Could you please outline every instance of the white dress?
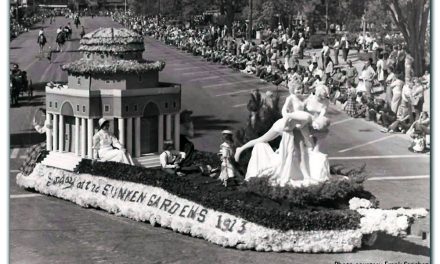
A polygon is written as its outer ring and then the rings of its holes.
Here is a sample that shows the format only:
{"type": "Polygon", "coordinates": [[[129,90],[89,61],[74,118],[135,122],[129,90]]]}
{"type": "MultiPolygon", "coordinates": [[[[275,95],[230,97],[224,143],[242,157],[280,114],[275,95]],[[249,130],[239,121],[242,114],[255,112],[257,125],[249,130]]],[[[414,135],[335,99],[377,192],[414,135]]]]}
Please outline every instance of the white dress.
{"type": "Polygon", "coordinates": [[[111,161],[123,163],[128,164],[132,164],[130,157],[122,150],[123,148],[115,136],[110,133],[103,130],[99,130],[93,137],[93,148],[98,151],[98,156],[100,161],[111,161]],[[113,147],[118,148],[114,149],[113,147]]]}
{"type": "MultiPolygon", "coordinates": [[[[301,186],[304,182],[304,177],[299,168],[299,160],[297,155],[300,155],[297,147],[295,147],[295,135],[299,134],[299,130],[293,130],[294,126],[299,123],[290,121],[288,117],[283,117],[275,122],[271,129],[282,137],[278,150],[275,153],[268,143],[259,143],[254,146],[248,166],[245,179],[248,180],[254,177],[269,177],[270,181],[273,185],[284,186],[288,185],[295,186],[301,186]]],[[[287,107],[289,112],[303,109],[303,104],[298,102],[292,103],[291,96],[286,99],[285,107],[287,107]]]]}
{"type": "Polygon", "coordinates": [[[234,156],[234,151],[232,147],[226,142],[225,142],[220,145],[220,150],[219,155],[220,153],[222,162],[221,164],[221,171],[219,177],[220,180],[225,181],[230,178],[233,178],[235,175],[235,171],[233,166],[231,162],[230,163],[230,158],[234,156]]]}
{"type": "MultiPolygon", "coordinates": [[[[330,177],[330,168],[328,159],[328,155],[316,150],[308,150],[309,159],[310,175],[312,182],[320,182],[328,180],[330,177]]],[[[320,117],[322,111],[324,106],[321,103],[317,102],[314,96],[308,97],[309,102],[306,103],[305,110],[314,116],[315,120],[320,117]]],[[[313,130],[312,134],[319,139],[317,140],[324,138],[327,134],[326,130],[313,130]]]]}

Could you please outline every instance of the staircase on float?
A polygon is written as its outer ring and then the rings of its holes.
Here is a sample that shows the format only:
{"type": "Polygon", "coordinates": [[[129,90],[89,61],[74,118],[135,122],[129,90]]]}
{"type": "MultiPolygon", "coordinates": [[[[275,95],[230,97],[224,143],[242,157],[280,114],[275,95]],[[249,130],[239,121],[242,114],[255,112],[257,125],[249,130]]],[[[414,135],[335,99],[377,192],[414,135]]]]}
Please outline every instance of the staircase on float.
{"type": "Polygon", "coordinates": [[[54,167],[57,168],[69,171],[75,171],[76,168],[82,159],[82,158],[78,156],[73,153],[67,152],[61,152],[51,151],[44,159],[41,163],[46,166],[54,167]]]}
{"type": "Polygon", "coordinates": [[[140,156],[142,157],[137,158],[133,158],[133,163],[134,161],[135,165],[140,166],[147,168],[152,168],[161,167],[159,156],[159,154],[155,153],[151,153],[153,154],[144,154],[140,156]]]}

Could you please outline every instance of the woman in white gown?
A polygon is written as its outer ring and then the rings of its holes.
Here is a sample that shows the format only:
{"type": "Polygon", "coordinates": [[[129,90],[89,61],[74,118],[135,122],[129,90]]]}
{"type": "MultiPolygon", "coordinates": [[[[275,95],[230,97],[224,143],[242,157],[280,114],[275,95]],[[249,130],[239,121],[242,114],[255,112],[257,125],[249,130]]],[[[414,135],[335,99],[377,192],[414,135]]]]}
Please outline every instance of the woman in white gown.
{"type": "Polygon", "coordinates": [[[291,94],[287,98],[282,110],[283,118],[276,121],[269,131],[261,137],[250,141],[241,147],[237,148],[235,158],[238,161],[241,152],[247,148],[254,147],[251,158],[248,165],[246,176],[247,181],[253,177],[264,177],[269,176],[272,184],[282,186],[288,185],[295,186],[307,185],[314,181],[310,173],[310,164],[314,164],[308,157],[308,152],[307,148],[314,148],[309,135],[309,127],[313,119],[313,115],[304,111],[304,103],[295,95],[301,86],[295,85],[296,89],[289,89],[291,94]],[[267,142],[269,142],[279,136],[282,136],[279,149],[275,153],[267,142]]]}
{"type": "Polygon", "coordinates": [[[315,93],[309,96],[305,101],[305,111],[313,115],[313,121],[310,127],[310,134],[313,141],[313,147],[308,150],[310,173],[312,182],[321,182],[329,179],[330,173],[330,169],[327,154],[320,152],[320,148],[322,141],[328,134],[328,128],[330,124],[329,119],[325,116],[326,114],[329,102],[329,91],[327,86],[322,85],[316,88],[315,93]]]}
{"type": "Polygon", "coordinates": [[[131,157],[125,150],[118,140],[109,130],[109,122],[105,118],[101,118],[99,121],[100,130],[93,136],[94,157],[97,158],[101,161],[111,161],[134,165],[131,157]]]}

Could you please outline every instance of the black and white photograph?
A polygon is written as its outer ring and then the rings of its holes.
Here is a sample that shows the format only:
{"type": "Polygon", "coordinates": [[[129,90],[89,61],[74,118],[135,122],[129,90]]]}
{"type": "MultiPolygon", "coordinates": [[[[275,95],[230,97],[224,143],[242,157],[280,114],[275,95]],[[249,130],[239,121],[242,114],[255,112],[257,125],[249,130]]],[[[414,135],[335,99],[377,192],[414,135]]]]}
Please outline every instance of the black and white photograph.
{"type": "Polygon", "coordinates": [[[4,72],[4,95],[5,185],[6,207],[4,211],[6,234],[5,262],[17,264],[87,264],[91,263],[212,264],[216,263],[407,264],[433,263],[434,179],[431,143],[435,141],[431,128],[434,116],[431,74],[434,50],[432,0],[6,0],[3,6],[4,72]]]}

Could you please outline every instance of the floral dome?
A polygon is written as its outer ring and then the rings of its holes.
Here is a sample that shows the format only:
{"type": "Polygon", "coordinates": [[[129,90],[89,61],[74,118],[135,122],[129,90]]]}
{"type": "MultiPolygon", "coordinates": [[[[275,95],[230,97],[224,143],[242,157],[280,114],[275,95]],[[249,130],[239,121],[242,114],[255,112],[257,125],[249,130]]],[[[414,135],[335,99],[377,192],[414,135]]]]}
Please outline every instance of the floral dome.
{"type": "Polygon", "coordinates": [[[62,69],[75,76],[95,74],[100,74],[109,75],[121,73],[140,74],[152,71],[162,71],[165,66],[165,62],[161,61],[147,61],[142,58],[142,53],[145,49],[143,37],[135,32],[124,28],[101,28],[85,35],[80,42],[79,50],[92,56],[86,56],[80,60],[63,65],[62,69]],[[94,53],[99,56],[93,56],[94,53]]]}
{"type": "Polygon", "coordinates": [[[145,49],[143,37],[135,32],[124,28],[115,28],[101,28],[91,32],[87,34],[81,39],[80,44],[79,50],[86,52],[109,53],[120,54],[118,53],[137,52],[143,52],[145,49]]]}

